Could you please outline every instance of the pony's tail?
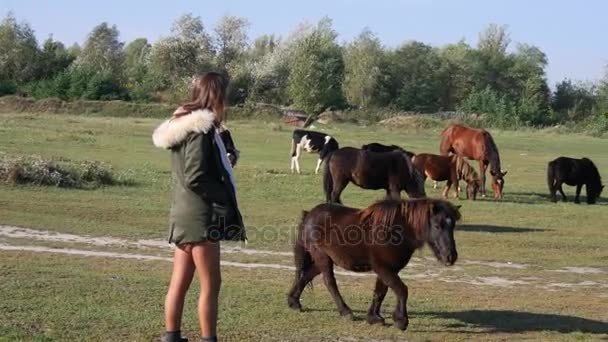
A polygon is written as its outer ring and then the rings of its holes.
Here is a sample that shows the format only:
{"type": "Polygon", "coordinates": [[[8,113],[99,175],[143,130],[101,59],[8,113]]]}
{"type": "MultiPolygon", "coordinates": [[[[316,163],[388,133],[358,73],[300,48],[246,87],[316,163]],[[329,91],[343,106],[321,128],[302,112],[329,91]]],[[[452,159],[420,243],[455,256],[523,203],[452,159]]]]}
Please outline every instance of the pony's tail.
{"type": "MultiPolygon", "coordinates": [[[[303,242],[303,232],[305,219],[309,212],[307,211],[302,211],[301,219],[297,228],[296,237],[294,244],[294,248],[293,252],[294,256],[294,262],[296,274],[296,278],[299,280],[303,278],[306,271],[310,269],[313,265],[312,257],[309,252],[305,249],[303,242]]],[[[309,285],[312,286],[312,281],[309,285]]]]}
{"type": "Polygon", "coordinates": [[[552,161],[548,163],[547,172],[547,182],[550,193],[552,194],[554,190],[555,184],[555,175],[554,164],[552,161]]]}
{"type": "Polygon", "coordinates": [[[331,202],[331,195],[333,191],[333,179],[331,173],[330,166],[331,152],[330,155],[325,158],[324,161],[324,166],[323,186],[325,193],[327,203],[331,202]]]}

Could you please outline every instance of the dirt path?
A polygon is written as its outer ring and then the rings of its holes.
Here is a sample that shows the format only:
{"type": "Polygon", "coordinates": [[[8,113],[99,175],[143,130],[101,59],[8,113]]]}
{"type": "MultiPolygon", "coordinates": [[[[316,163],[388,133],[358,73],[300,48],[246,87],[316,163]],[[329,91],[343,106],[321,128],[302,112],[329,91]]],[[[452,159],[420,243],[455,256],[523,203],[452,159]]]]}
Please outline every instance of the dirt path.
{"type": "MultiPolygon", "coordinates": [[[[421,281],[440,281],[450,283],[459,283],[468,285],[505,287],[522,286],[531,286],[552,289],[574,290],[578,288],[594,288],[600,290],[599,296],[605,298],[608,294],[608,277],[602,277],[608,273],[605,269],[590,267],[565,267],[558,269],[539,269],[532,265],[504,262],[465,260],[459,261],[457,266],[449,268],[435,267],[428,267],[437,262],[432,258],[415,258],[401,275],[409,279],[421,281]],[[518,271],[531,271],[535,276],[499,276],[494,274],[485,276],[472,275],[466,270],[471,267],[482,267],[496,270],[503,269],[510,269],[518,271]],[[577,282],[565,282],[552,280],[556,275],[563,274],[593,275],[595,279],[581,279],[577,282]]],[[[65,243],[78,244],[101,247],[134,247],[143,252],[154,250],[164,250],[169,251],[173,248],[165,241],[159,240],[143,240],[133,241],[111,237],[91,237],[18,227],[0,226],[0,238],[25,239],[57,243],[65,243]]],[[[158,261],[171,262],[171,257],[136,253],[67,248],[13,244],[3,240],[0,244],[0,251],[17,252],[47,253],[88,257],[96,257],[130,259],[146,261],[158,261]]],[[[239,262],[223,260],[222,266],[254,269],[261,268],[272,269],[293,272],[295,267],[284,264],[239,262]]],[[[222,253],[267,256],[282,256],[291,259],[292,253],[232,247],[222,247],[222,253]]],[[[353,277],[374,277],[372,273],[357,273],[340,270],[336,270],[336,274],[353,277]]]]}

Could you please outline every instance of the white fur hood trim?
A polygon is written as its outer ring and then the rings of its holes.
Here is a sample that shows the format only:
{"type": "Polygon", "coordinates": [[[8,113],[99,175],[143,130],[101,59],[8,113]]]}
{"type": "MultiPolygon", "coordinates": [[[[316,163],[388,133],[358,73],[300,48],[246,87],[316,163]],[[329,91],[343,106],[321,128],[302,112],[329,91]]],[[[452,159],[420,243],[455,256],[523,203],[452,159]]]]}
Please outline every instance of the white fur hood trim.
{"type": "Polygon", "coordinates": [[[197,110],[189,114],[167,120],[161,124],[158,128],[156,128],[152,136],[154,145],[159,148],[168,149],[180,144],[191,133],[207,133],[214,125],[216,117],[214,113],[206,109],[204,110],[197,110]]]}

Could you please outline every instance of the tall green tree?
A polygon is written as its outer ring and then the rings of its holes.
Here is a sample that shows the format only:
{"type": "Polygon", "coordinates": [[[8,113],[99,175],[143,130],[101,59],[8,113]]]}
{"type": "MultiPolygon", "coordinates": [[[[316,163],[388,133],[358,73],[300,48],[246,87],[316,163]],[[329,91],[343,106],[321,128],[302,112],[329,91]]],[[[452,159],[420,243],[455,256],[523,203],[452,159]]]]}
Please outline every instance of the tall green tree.
{"type": "Polygon", "coordinates": [[[244,18],[233,16],[224,16],[219,21],[214,30],[214,40],[218,67],[224,70],[228,70],[231,64],[240,63],[244,57],[249,43],[247,31],[250,23],[244,18]]]}
{"type": "Polygon", "coordinates": [[[356,39],[346,46],[344,53],[345,74],[343,88],[346,99],[350,104],[362,108],[366,108],[372,105],[380,105],[381,101],[379,97],[379,86],[383,54],[383,49],[380,41],[367,27],[356,39]]]}
{"type": "Polygon", "coordinates": [[[211,70],[213,66],[214,52],[211,38],[207,33],[200,17],[196,17],[191,14],[186,14],[175,21],[172,27],[170,36],[159,39],[153,46],[150,55],[150,62],[151,70],[160,80],[164,87],[178,83],[185,78],[189,78],[197,74],[211,70]]]}
{"type": "Polygon", "coordinates": [[[124,43],[119,40],[119,32],[115,24],[111,26],[108,23],[104,22],[94,28],[88,37],[78,57],[75,62],[78,68],[92,72],[108,74],[117,79],[122,78],[124,55],[123,47],[124,43]]]}
{"type": "Polygon", "coordinates": [[[336,43],[337,33],[332,29],[332,20],[326,17],[320,20],[312,32],[296,42],[289,80],[289,95],[295,106],[308,112],[317,114],[328,108],[343,106],[342,84],[344,77],[344,64],[341,47],[336,43]]]}
{"type": "Polygon", "coordinates": [[[474,81],[471,74],[473,49],[463,40],[455,44],[450,44],[437,50],[441,65],[438,73],[441,80],[441,91],[440,98],[441,107],[448,110],[455,110],[459,104],[467,98],[474,88],[474,81]]]}
{"type": "Polygon", "coordinates": [[[39,57],[40,63],[40,72],[39,77],[43,79],[51,79],[68,68],[72,63],[76,57],[68,51],[62,43],[54,40],[51,35],[44,43],[39,57]]]}
{"type": "Polygon", "coordinates": [[[22,84],[36,79],[39,75],[39,55],[40,53],[34,32],[28,23],[18,23],[11,12],[0,23],[0,80],[4,80],[4,82],[13,82],[16,84],[22,84]]]}

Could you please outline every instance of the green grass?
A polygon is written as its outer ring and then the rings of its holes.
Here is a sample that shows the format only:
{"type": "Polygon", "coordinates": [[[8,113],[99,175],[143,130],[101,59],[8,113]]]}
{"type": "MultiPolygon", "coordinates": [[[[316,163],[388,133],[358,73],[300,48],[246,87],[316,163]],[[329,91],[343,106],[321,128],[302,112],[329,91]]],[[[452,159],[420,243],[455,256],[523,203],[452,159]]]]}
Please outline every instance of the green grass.
{"type": "MultiPolygon", "coordinates": [[[[223,291],[221,332],[235,340],[268,338],[279,340],[309,337],[317,339],[358,338],[425,340],[515,339],[594,339],[607,334],[608,278],[605,273],[596,275],[563,274],[564,282],[576,282],[590,279],[607,287],[565,289],[534,286],[499,287],[423,281],[408,282],[411,291],[410,310],[413,314],[408,333],[339,320],[323,284],[319,282],[314,291],[305,293],[304,305],[320,310],[298,314],[287,311],[284,299],[292,275],[283,271],[246,271],[227,267],[223,291]]],[[[0,185],[0,223],[75,234],[133,239],[165,239],[171,196],[169,154],[152,146],[151,133],[159,119],[110,118],[57,115],[0,114],[0,153],[107,162],[118,172],[129,172],[136,186],[80,190],[45,187],[0,185]]],[[[504,200],[456,201],[462,205],[463,220],[455,235],[461,262],[471,260],[524,263],[531,266],[522,271],[477,269],[446,271],[449,276],[541,277],[559,283],[562,275],[548,270],[569,266],[607,267],[608,263],[608,204],[603,198],[598,205],[548,202],[545,176],[547,162],[561,155],[590,157],[608,179],[607,141],[582,135],[561,135],[528,130],[520,132],[492,131],[501,153],[503,168],[507,170],[504,200]]],[[[0,252],[0,313],[0,335],[9,339],[96,340],[115,335],[122,339],[149,340],[162,330],[162,299],[168,279],[167,263],[97,259],[10,252],[0,252]],[[113,281],[111,275],[119,275],[121,281],[113,281]]],[[[289,170],[290,127],[251,121],[228,122],[242,157],[236,169],[240,204],[249,230],[249,248],[289,251],[294,225],[301,211],[324,201],[321,176],[313,174],[316,156],[306,155],[300,160],[304,175],[292,175],[289,170]]],[[[358,146],[373,141],[398,144],[417,152],[437,152],[440,128],[413,130],[376,126],[365,127],[343,124],[317,127],[334,135],[342,146],[358,146]]],[[[371,278],[339,278],[339,284],[349,302],[356,310],[366,310],[373,285],[371,278]]],[[[383,196],[381,191],[365,191],[349,185],[342,197],[347,205],[362,207],[383,196]]],[[[196,326],[192,293],[186,323],[192,336],[196,326]]],[[[246,262],[277,262],[276,258],[241,257],[246,262]]],[[[442,192],[427,185],[427,194],[436,197],[442,192]]],[[[0,240],[0,242],[24,245],[25,241],[0,240]]],[[[385,309],[392,310],[393,298],[389,296],[385,309]]],[[[574,189],[567,186],[566,193],[572,198],[574,189]]],[[[238,255],[229,255],[228,259],[238,261],[238,255]]],[[[431,256],[426,250],[416,256],[431,256]]],[[[430,263],[429,270],[441,267],[430,263]]]]}

